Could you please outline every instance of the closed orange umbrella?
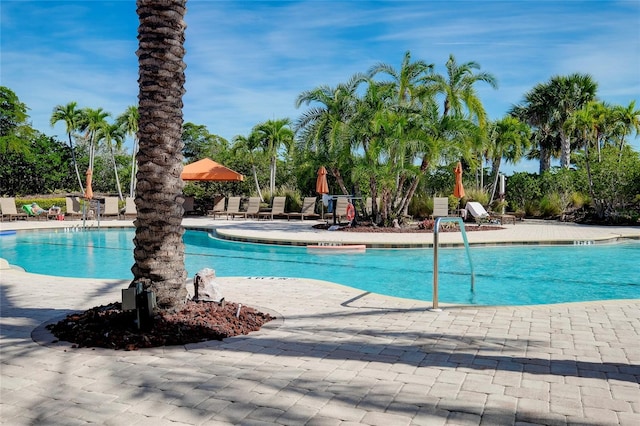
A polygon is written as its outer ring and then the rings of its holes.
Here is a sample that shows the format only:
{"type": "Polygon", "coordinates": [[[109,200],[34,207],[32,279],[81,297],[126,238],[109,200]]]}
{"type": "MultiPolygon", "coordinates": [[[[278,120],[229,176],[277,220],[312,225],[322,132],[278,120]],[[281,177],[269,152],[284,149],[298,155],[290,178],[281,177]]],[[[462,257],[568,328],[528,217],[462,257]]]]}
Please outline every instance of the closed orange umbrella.
{"type": "Polygon", "coordinates": [[[93,198],[92,183],[92,170],[88,169],[86,173],[86,187],[84,197],[89,200],[93,198]]]}
{"type": "Polygon", "coordinates": [[[228,168],[208,158],[203,159],[184,166],[183,170],[181,174],[181,178],[186,181],[196,181],[200,180],[207,181],[243,181],[244,179],[243,175],[228,168]]]}
{"type": "Polygon", "coordinates": [[[454,170],[455,178],[455,183],[453,195],[457,198],[461,198],[465,196],[465,192],[462,181],[462,171],[463,173],[461,162],[458,162],[457,165],[454,170]]]}
{"type": "Polygon", "coordinates": [[[326,168],[322,165],[317,172],[316,191],[319,194],[328,194],[329,192],[327,180],[326,176],[327,174],[326,168]]]}

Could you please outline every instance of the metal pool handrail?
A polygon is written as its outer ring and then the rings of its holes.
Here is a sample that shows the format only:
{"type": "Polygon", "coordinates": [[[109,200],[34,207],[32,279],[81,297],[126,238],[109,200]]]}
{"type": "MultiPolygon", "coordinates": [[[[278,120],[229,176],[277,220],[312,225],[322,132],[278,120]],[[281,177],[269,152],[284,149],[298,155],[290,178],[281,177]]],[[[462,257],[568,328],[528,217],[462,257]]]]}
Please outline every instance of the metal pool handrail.
{"type": "Polygon", "coordinates": [[[466,251],[470,266],[471,274],[471,291],[474,292],[474,286],[475,278],[472,260],[471,258],[469,246],[463,220],[459,217],[436,217],[434,224],[434,235],[433,239],[434,255],[433,280],[433,305],[432,310],[439,310],[438,305],[438,257],[439,231],[440,223],[445,222],[454,222],[459,224],[461,231],[466,251]]]}

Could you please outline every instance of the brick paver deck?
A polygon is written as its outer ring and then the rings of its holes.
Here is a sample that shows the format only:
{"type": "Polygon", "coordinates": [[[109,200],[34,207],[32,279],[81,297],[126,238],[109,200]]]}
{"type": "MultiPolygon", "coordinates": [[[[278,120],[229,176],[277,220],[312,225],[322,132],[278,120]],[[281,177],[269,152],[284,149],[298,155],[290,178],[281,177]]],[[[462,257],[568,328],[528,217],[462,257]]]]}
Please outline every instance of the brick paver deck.
{"type": "MultiPolygon", "coordinates": [[[[527,307],[445,307],[441,312],[429,311],[430,303],[380,296],[322,281],[273,278],[218,278],[226,298],[275,313],[279,319],[256,333],[219,342],[127,352],[98,349],[74,349],[64,342],[55,343],[42,325],[74,311],[118,300],[126,281],[63,278],[30,274],[13,269],[1,269],[0,368],[0,423],[8,425],[58,424],[155,425],[299,424],[318,425],[557,424],[640,425],[640,299],[527,307]]],[[[572,227],[517,224],[505,226],[515,241],[532,226],[538,237],[598,239],[615,232],[634,234],[639,229],[580,229],[572,227]]],[[[284,238],[293,231],[281,221],[264,223],[244,222],[244,228],[267,239],[284,238]]],[[[220,224],[242,235],[242,223],[220,224]]],[[[192,219],[190,226],[202,226],[205,220],[192,219]]],[[[488,242],[502,238],[483,233],[488,242]]],[[[297,237],[307,231],[295,227],[297,237]]],[[[42,223],[29,226],[52,226],[42,223]]]]}

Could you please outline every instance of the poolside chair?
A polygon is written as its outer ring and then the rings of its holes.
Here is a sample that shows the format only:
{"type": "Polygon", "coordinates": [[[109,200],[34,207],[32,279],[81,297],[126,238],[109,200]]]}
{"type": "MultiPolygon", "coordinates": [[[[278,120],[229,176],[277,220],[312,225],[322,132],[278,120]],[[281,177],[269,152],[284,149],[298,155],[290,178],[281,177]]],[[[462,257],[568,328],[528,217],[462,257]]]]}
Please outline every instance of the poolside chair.
{"type": "Polygon", "coordinates": [[[184,199],[183,205],[184,211],[184,215],[195,214],[196,212],[194,206],[194,201],[195,203],[194,197],[190,196],[185,196],[184,199]]]}
{"type": "Polygon", "coordinates": [[[221,215],[225,213],[225,207],[226,197],[222,196],[221,196],[214,198],[214,204],[213,209],[208,212],[208,215],[213,216],[214,220],[216,216],[217,215],[221,215]]]}
{"type": "Polygon", "coordinates": [[[0,197],[0,202],[1,216],[0,221],[4,221],[5,218],[8,218],[8,220],[27,219],[27,214],[23,212],[18,212],[15,201],[15,198],[11,197],[10,198],[0,197]]]}
{"type": "Polygon", "coordinates": [[[137,216],[137,208],[135,204],[135,201],[134,197],[126,197],[125,200],[125,208],[121,215],[124,219],[135,219],[137,216]]]}
{"type": "MultiPolygon", "coordinates": [[[[349,204],[349,200],[346,196],[344,197],[339,197],[334,203],[333,208],[335,212],[337,221],[340,222],[342,218],[346,219],[347,209],[347,205],[349,204]]],[[[324,218],[327,219],[331,219],[335,216],[333,212],[326,212],[324,218]]]]}
{"type": "Polygon", "coordinates": [[[241,216],[244,214],[240,212],[240,205],[241,197],[230,197],[228,201],[226,210],[224,212],[228,220],[231,215],[232,220],[237,214],[237,216],[241,216]]]}
{"type": "Polygon", "coordinates": [[[465,217],[469,218],[469,215],[475,219],[476,223],[480,224],[489,222],[492,219],[491,216],[479,202],[467,202],[465,208],[466,213],[465,217]]]}
{"type": "Polygon", "coordinates": [[[259,197],[250,197],[247,206],[247,210],[243,212],[239,212],[240,214],[239,215],[244,217],[246,219],[250,217],[258,218],[259,214],[260,204],[261,201],[259,197]]]}
{"type": "Polygon", "coordinates": [[[67,196],[66,199],[66,212],[65,216],[68,216],[69,218],[82,217],[83,213],[82,214],[82,209],[79,198],[76,196],[67,196]]]}
{"type": "Polygon", "coordinates": [[[431,218],[441,217],[445,217],[449,216],[449,210],[448,197],[434,197],[433,202],[433,211],[431,215],[431,218]]]}
{"type": "Polygon", "coordinates": [[[274,219],[274,216],[281,216],[285,215],[285,212],[286,196],[279,196],[273,198],[271,211],[259,212],[258,214],[258,218],[262,217],[269,218],[272,220],[274,219]]]}
{"type": "Polygon", "coordinates": [[[304,197],[303,204],[300,212],[290,212],[286,213],[288,221],[292,217],[300,217],[302,221],[306,218],[319,218],[320,216],[319,214],[315,213],[316,197],[304,197]]]}
{"type": "Polygon", "coordinates": [[[118,204],[118,197],[105,197],[104,200],[105,201],[104,206],[104,211],[100,213],[102,218],[112,217],[119,218],[120,214],[118,204]]]}

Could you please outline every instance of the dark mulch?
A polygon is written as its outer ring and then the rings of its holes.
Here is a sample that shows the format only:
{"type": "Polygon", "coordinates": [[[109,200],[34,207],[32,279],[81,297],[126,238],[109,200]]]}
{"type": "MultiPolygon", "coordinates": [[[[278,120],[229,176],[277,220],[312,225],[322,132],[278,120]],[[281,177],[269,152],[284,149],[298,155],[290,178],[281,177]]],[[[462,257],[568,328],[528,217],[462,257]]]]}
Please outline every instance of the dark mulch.
{"type": "Polygon", "coordinates": [[[221,340],[225,338],[240,335],[245,335],[258,330],[266,323],[274,319],[271,315],[260,312],[250,307],[242,305],[238,316],[239,304],[227,302],[222,306],[214,302],[202,302],[188,301],[181,311],[173,313],[159,313],[154,317],[153,326],[149,331],[143,332],[138,330],[134,322],[135,316],[132,312],[122,312],[120,302],[96,307],[80,313],[69,315],[64,319],[47,327],[58,339],[73,343],[73,347],[98,347],[125,350],[177,345],[182,345],[210,340],[221,340]]]}

